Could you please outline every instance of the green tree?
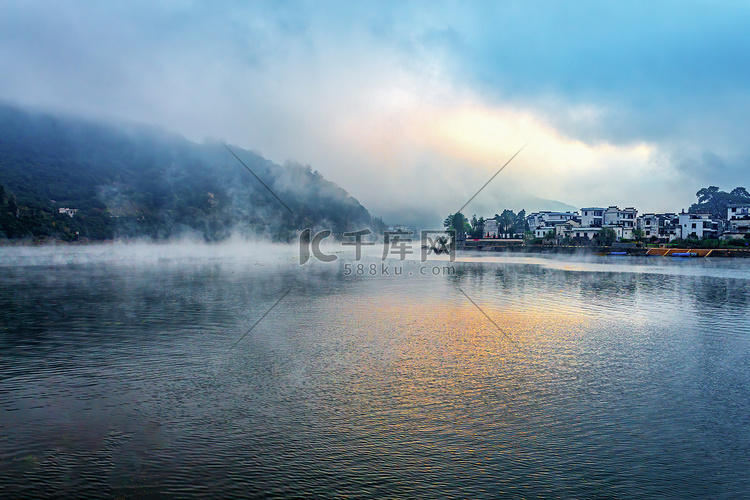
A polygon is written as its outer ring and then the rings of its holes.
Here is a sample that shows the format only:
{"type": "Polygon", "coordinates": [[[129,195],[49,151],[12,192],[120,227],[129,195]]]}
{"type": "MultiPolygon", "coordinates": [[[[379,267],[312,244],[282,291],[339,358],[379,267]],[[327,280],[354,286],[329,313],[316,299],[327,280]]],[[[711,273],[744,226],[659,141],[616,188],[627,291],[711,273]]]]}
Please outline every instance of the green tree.
{"type": "Polygon", "coordinates": [[[524,208],[518,212],[516,219],[516,223],[514,227],[514,233],[523,233],[529,230],[528,224],[526,220],[526,212],[524,208]]]}
{"type": "Polygon", "coordinates": [[[477,221],[476,216],[474,216],[472,222],[472,227],[471,236],[478,239],[484,237],[484,218],[480,217],[477,221]]]}
{"type": "Polygon", "coordinates": [[[464,235],[468,231],[472,229],[467,219],[461,212],[457,212],[457,213],[449,215],[445,220],[443,224],[446,229],[455,231],[457,235],[464,235]]]}
{"type": "Polygon", "coordinates": [[[500,215],[496,215],[495,218],[498,223],[498,231],[503,234],[507,234],[513,231],[514,225],[515,227],[517,220],[517,216],[512,210],[506,209],[500,215]]]}
{"type": "Polygon", "coordinates": [[[750,193],[743,187],[738,187],[729,192],[722,191],[716,186],[708,186],[710,187],[700,189],[696,194],[698,199],[698,203],[692,205],[689,209],[689,213],[708,213],[715,218],[726,218],[728,207],[732,204],[750,203],[750,193]]]}
{"type": "Polygon", "coordinates": [[[698,199],[698,203],[701,204],[707,203],[714,199],[721,191],[717,186],[708,186],[710,187],[700,189],[696,194],[698,199]]]}
{"type": "Polygon", "coordinates": [[[600,230],[598,234],[598,239],[600,244],[604,246],[610,246],[616,241],[617,237],[615,230],[610,228],[605,228],[600,230]]]}

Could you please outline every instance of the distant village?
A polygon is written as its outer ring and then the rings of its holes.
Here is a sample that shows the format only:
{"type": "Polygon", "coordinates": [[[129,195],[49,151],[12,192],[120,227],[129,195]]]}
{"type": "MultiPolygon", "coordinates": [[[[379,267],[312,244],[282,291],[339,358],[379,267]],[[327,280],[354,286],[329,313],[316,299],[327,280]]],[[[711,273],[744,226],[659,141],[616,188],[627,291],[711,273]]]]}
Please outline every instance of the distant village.
{"type": "MultiPolygon", "coordinates": [[[[643,240],[655,243],[668,243],[678,239],[699,238],[712,238],[727,240],[750,238],[750,203],[732,204],[727,207],[726,218],[718,218],[707,213],[646,213],[639,215],[637,209],[630,207],[621,209],[616,206],[602,207],[586,207],[573,212],[543,211],[533,213],[526,216],[527,231],[532,233],[536,239],[548,239],[567,240],[578,243],[591,242],[600,238],[603,230],[611,230],[616,241],[643,240]]],[[[483,219],[482,239],[506,239],[521,238],[525,235],[519,232],[511,233],[501,231],[498,222],[495,218],[483,219]]]]}

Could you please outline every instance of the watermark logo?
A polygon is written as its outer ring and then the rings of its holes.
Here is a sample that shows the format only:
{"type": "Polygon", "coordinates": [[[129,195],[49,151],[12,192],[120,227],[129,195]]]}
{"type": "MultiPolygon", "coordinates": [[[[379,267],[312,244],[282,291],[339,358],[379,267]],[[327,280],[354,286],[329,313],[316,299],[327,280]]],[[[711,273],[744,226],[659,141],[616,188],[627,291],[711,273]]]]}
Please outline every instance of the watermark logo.
{"type": "MultiPolygon", "coordinates": [[[[450,262],[455,262],[456,244],[456,235],[454,230],[422,230],[418,241],[419,247],[420,262],[427,262],[431,255],[447,255],[450,262]]],[[[299,264],[304,265],[313,257],[322,262],[329,263],[337,260],[338,256],[333,253],[325,253],[321,247],[322,242],[333,234],[331,230],[323,230],[315,233],[310,229],[305,229],[299,235],[299,264]]],[[[401,230],[383,232],[382,251],[382,261],[390,257],[398,257],[399,261],[405,261],[408,255],[415,255],[414,244],[414,232],[401,230]]],[[[368,228],[347,232],[341,234],[347,239],[339,242],[342,247],[354,247],[355,255],[355,261],[361,261],[363,247],[377,245],[375,241],[364,239],[374,233],[368,228]]]]}
{"type": "Polygon", "coordinates": [[[337,260],[337,255],[326,254],[320,249],[321,242],[333,233],[329,230],[319,231],[313,237],[311,229],[305,229],[300,234],[299,241],[300,265],[306,264],[310,259],[311,255],[315,256],[316,259],[328,263],[337,260]]]}
{"type": "Polygon", "coordinates": [[[439,255],[441,254],[448,255],[450,262],[455,262],[456,246],[456,230],[423,230],[421,233],[421,261],[426,262],[429,256],[434,254],[439,255]]]}

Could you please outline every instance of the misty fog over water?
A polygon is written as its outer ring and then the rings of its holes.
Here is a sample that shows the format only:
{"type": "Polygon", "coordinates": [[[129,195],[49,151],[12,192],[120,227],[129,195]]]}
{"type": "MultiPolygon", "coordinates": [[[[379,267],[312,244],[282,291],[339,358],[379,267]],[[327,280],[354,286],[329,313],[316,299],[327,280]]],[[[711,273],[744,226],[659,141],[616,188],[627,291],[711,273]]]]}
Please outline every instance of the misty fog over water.
{"type": "Polygon", "coordinates": [[[349,250],[329,247],[337,262],[299,264],[297,247],[238,241],[221,244],[120,244],[80,247],[0,248],[0,489],[4,496],[35,498],[42,496],[174,498],[193,494],[216,497],[479,497],[744,498],[750,490],[746,461],[750,453],[750,319],[750,273],[739,260],[602,257],[541,257],[461,254],[456,262],[387,259],[373,248],[357,263],[349,250]],[[377,268],[375,274],[348,272],[359,263],[377,268]]]}

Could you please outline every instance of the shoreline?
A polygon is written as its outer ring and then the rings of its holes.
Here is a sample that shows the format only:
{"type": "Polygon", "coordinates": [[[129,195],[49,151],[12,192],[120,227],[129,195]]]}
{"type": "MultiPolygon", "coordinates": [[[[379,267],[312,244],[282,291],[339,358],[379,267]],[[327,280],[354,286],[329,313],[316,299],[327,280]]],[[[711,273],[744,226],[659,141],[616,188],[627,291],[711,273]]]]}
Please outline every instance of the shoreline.
{"type": "Polygon", "coordinates": [[[687,258],[704,258],[708,257],[729,258],[750,258],[750,248],[717,248],[713,249],[695,248],[640,247],[606,246],[581,246],[547,245],[503,244],[494,243],[484,244],[479,241],[457,246],[457,252],[470,251],[496,253],[551,254],[575,254],[609,256],[633,256],[687,258]]]}

